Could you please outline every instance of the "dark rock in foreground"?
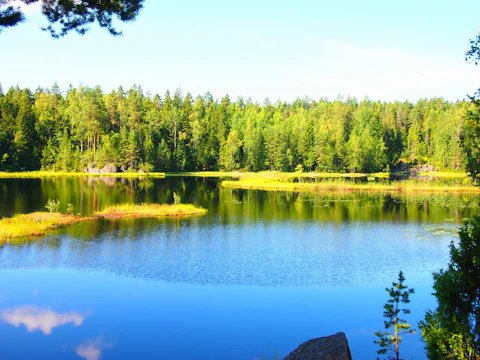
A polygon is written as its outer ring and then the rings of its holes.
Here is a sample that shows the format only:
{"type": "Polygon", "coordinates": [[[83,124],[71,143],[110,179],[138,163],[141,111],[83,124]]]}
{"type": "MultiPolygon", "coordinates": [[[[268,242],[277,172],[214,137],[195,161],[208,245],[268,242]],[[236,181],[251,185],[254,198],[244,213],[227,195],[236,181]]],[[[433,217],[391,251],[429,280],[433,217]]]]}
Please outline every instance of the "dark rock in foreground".
{"type": "Polygon", "coordinates": [[[352,359],[346,336],[342,331],[337,334],[330,336],[312,339],[300,345],[283,360],[350,360],[352,359]]]}

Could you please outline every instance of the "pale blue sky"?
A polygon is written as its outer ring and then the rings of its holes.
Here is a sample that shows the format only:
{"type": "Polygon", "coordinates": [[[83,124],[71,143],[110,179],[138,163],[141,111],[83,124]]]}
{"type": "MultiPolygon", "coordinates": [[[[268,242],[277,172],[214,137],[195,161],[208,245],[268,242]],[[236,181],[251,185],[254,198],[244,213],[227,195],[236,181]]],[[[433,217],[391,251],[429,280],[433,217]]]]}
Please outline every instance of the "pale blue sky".
{"type": "Polygon", "coordinates": [[[47,22],[33,7],[28,10],[26,23],[0,33],[0,81],[5,89],[13,85],[34,89],[38,86],[49,87],[56,81],[64,91],[69,84],[99,85],[106,93],[121,86],[127,88],[135,84],[141,85],[145,92],[164,94],[167,89],[174,91],[177,87],[196,96],[209,91],[218,99],[228,93],[233,100],[241,96],[262,102],[266,97],[290,101],[299,96],[336,98],[338,94],[392,101],[430,97],[441,97],[454,101],[474,92],[480,85],[480,67],[465,62],[463,55],[468,48],[468,41],[480,27],[480,0],[328,1],[278,1],[247,0],[240,2],[218,1],[169,1],[147,0],[136,22],[118,25],[125,35],[115,38],[96,25],[83,37],[73,33],[58,41],[38,29],[47,22]]]}

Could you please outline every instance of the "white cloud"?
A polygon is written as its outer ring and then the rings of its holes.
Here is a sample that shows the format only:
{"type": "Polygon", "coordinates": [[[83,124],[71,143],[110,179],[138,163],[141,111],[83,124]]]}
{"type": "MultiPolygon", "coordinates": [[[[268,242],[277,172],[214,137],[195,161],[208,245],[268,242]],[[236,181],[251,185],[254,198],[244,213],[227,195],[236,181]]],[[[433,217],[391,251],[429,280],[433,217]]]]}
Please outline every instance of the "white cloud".
{"type": "Polygon", "coordinates": [[[33,3],[34,4],[27,5],[21,1],[17,0],[13,0],[15,1],[11,1],[8,5],[10,5],[16,7],[20,7],[24,14],[36,14],[41,12],[41,2],[33,3]]]}
{"type": "Polygon", "coordinates": [[[332,99],[338,94],[348,95],[363,98],[367,96],[371,98],[391,101],[408,99],[413,100],[428,97],[443,97],[452,101],[464,98],[467,93],[473,93],[480,84],[480,72],[472,65],[465,62],[462,57],[436,57],[398,48],[374,48],[366,49],[341,41],[320,41],[314,50],[298,52],[293,66],[287,72],[290,82],[297,90],[303,87],[303,93],[315,98],[322,96],[327,96],[332,99]]]}
{"type": "Polygon", "coordinates": [[[29,333],[38,330],[49,336],[54,328],[71,323],[75,326],[80,326],[89,314],[87,313],[80,313],[73,311],[65,313],[58,313],[50,309],[33,306],[23,306],[12,309],[7,309],[0,312],[0,318],[7,323],[17,327],[24,325],[29,333]]]}
{"type": "Polygon", "coordinates": [[[113,348],[113,344],[104,340],[101,335],[94,339],[90,339],[85,341],[79,345],[75,349],[77,355],[87,360],[97,360],[101,359],[104,350],[113,348]]]}

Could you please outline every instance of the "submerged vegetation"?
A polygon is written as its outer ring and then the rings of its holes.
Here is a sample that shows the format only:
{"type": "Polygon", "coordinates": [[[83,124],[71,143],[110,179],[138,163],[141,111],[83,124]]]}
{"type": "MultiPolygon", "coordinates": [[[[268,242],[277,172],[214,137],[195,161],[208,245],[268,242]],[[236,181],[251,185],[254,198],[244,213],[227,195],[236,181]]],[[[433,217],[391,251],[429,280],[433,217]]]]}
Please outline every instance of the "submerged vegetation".
{"type": "Polygon", "coordinates": [[[108,207],[102,211],[94,213],[94,217],[85,217],[73,215],[73,205],[69,204],[68,210],[69,214],[63,214],[58,212],[60,201],[50,200],[45,206],[49,212],[37,212],[26,214],[17,215],[11,218],[4,218],[0,219],[0,243],[6,241],[17,238],[36,236],[40,236],[52,230],[72,224],[97,218],[106,218],[110,219],[123,218],[146,218],[199,215],[205,214],[208,211],[190,204],[176,204],[172,205],[166,204],[124,204],[108,207]]]}

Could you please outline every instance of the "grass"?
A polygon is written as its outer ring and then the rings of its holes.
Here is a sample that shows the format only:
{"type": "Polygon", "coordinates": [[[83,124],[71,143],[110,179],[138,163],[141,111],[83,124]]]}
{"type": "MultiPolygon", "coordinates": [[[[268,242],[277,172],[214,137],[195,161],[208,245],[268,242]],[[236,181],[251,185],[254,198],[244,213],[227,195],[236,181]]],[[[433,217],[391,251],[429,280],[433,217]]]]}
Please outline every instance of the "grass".
{"type": "Polygon", "coordinates": [[[91,218],[58,213],[59,212],[35,212],[27,214],[17,215],[11,218],[4,218],[0,219],[0,243],[15,238],[38,236],[43,235],[49,231],[71,224],[87,220],[91,218]]]}
{"type": "Polygon", "coordinates": [[[418,172],[417,175],[422,176],[429,176],[437,178],[466,178],[467,174],[464,172],[418,172]]]}
{"type": "Polygon", "coordinates": [[[94,174],[79,172],[47,171],[33,171],[29,172],[0,172],[0,178],[33,178],[56,177],[104,177],[145,177],[145,176],[158,178],[162,178],[166,176],[166,174],[161,172],[150,173],[128,172],[107,173],[99,174],[94,174]]]}
{"type": "Polygon", "coordinates": [[[170,172],[166,173],[167,178],[168,177],[234,177],[238,178],[242,176],[244,173],[236,171],[231,172],[213,171],[198,171],[196,172],[170,172]]]}
{"type": "Polygon", "coordinates": [[[230,188],[248,189],[269,190],[300,191],[313,191],[317,190],[330,191],[359,190],[409,192],[480,192],[480,188],[468,185],[463,186],[459,185],[453,186],[431,182],[411,180],[395,181],[383,183],[370,182],[366,183],[357,183],[343,179],[331,179],[313,183],[303,182],[292,182],[285,178],[272,178],[259,177],[257,178],[242,178],[236,181],[226,180],[222,182],[222,186],[230,188]]]}
{"type": "Polygon", "coordinates": [[[94,217],[103,217],[112,219],[121,218],[147,218],[162,217],[185,216],[206,214],[207,210],[190,204],[178,204],[174,205],[164,204],[122,204],[120,205],[110,206],[99,212],[94,213],[94,217]]]}
{"type": "Polygon", "coordinates": [[[169,205],[167,204],[141,204],[139,205],[129,204],[108,207],[100,212],[96,212],[93,217],[85,217],[77,216],[55,212],[37,212],[26,214],[17,215],[11,218],[4,218],[0,219],[0,243],[18,238],[41,236],[52,230],[72,224],[96,218],[106,218],[110,219],[127,218],[148,218],[182,216],[198,215],[205,214],[207,210],[188,204],[169,205]]]}
{"type": "Polygon", "coordinates": [[[253,172],[231,171],[199,171],[195,172],[172,172],[166,173],[166,176],[171,177],[179,176],[184,177],[217,177],[248,178],[279,178],[283,179],[304,178],[358,178],[370,176],[377,177],[388,177],[389,173],[376,173],[372,174],[356,173],[343,173],[311,172],[290,172],[268,171],[253,172]]]}

